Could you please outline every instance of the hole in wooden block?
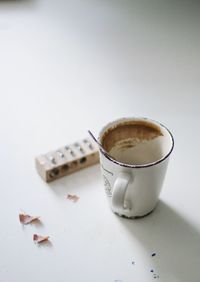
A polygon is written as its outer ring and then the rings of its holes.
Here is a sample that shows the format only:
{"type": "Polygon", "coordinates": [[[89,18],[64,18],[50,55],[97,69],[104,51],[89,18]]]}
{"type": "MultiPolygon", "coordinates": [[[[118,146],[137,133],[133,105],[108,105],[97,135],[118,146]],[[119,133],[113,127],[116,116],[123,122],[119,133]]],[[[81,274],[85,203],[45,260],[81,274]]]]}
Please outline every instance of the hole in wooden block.
{"type": "Polygon", "coordinates": [[[63,172],[67,171],[69,169],[69,165],[67,164],[66,164],[61,167],[61,168],[63,172]]]}
{"type": "Polygon", "coordinates": [[[53,178],[59,175],[59,169],[56,168],[52,170],[49,174],[50,177],[53,178]]]}
{"type": "Polygon", "coordinates": [[[82,157],[80,160],[81,165],[82,164],[86,162],[87,158],[86,157],[82,157]]]}
{"type": "Polygon", "coordinates": [[[72,163],[71,161],[70,168],[75,168],[78,164],[78,162],[77,161],[73,161],[72,163]]]}

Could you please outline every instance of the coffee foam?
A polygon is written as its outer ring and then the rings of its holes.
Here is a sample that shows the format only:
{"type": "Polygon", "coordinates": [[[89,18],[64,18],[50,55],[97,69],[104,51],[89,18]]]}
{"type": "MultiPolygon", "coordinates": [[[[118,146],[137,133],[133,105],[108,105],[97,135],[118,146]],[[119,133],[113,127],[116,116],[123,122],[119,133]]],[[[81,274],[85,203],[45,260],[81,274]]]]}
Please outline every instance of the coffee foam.
{"type": "Polygon", "coordinates": [[[126,149],[131,148],[142,142],[152,140],[158,137],[163,136],[163,134],[159,126],[156,125],[147,121],[139,120],[133,120],[129,121],[124,121],[113,126],[107,129],[103,134],[101,138],[101,142],[103,147],[107,152],[111,151],[113,147],[117,147],[120,149],[126,149]]]}

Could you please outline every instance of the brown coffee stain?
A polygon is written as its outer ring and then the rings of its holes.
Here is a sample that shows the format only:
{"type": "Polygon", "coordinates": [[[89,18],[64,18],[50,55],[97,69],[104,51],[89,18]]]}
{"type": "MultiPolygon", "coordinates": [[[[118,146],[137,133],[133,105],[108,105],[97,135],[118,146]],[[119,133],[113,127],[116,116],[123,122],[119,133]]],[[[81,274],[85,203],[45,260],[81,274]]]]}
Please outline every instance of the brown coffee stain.
{"type": "Polygon", "coordinates": [[[108,152],[116,145],[121,147],[122,148],[129,148],[134,146],[144,141],[148,141],[160,136],[163,136],[160,127],[148,121],[138,120],[134,120],[132,121],[126,121],[119,123],[116,125],[110,128],[105,131],[101,138],[101,142],[104,149],[108,152]]]}

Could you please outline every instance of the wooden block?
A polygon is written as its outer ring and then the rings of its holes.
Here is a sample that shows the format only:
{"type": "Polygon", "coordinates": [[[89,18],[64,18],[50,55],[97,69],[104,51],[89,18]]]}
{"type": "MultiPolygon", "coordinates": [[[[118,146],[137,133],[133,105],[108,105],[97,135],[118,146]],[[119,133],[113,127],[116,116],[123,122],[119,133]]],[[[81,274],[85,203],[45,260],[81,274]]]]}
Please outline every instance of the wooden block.
{"type": "Polygon", "coordinates": [[[57,179],[77,171],[86,167],[90,166],[99,162],[99,156],[98,147],[96,143],[89,137],[69,145],[60,148],[54,151],[51,151],[43,155],[41,155],[35,158],[35,162],[37,171],[44,181],[49,182],[57,179]]]}

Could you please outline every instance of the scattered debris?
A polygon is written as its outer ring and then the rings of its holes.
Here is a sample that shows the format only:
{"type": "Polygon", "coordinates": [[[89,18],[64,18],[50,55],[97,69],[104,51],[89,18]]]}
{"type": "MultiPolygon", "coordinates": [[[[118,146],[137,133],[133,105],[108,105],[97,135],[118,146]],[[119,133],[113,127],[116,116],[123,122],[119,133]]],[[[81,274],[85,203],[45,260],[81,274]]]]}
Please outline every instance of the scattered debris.
{"type": "Polygon", "coordinates": [[[155,271],[152,269],[149,271],[153,273],[155,271]]]}
{"type": "Polygon", "coordinates": [[[132,261],[132,265],[135,265],[135,263],[136,262],[132,261]]]}
{"type": "Polygon", "coordinates": [[[73,195],[69,194],[67,195],[67,199],[73,201],[75,204],[79,199],[80,198],[76,195],[73,195]]]}
{"type": "Polygon", "coordinates": [[[49,240],[49,236],[43,236],[36,234],[34,234],[33,237],[33,241],[36,243],[41,243],[49,240]]]}
{"type": "Polygon", "coordinates": [[[156,253],[152,253],[151,255],[152,257],[156,256],[156,253]]]}
{"type": "Polygon", "coordinates": [[[23,213],[22,213],[20,214],[19,215],[19,219],[22,224],[28,224],[34,221],[39,219],[39,216],[31,216],[27,214],[23,213]]]}
{"type": "Polygon", "coordinates": [[[159,279],[159,275],[155,274],[153,275],[154,279],[159,279]]]}

